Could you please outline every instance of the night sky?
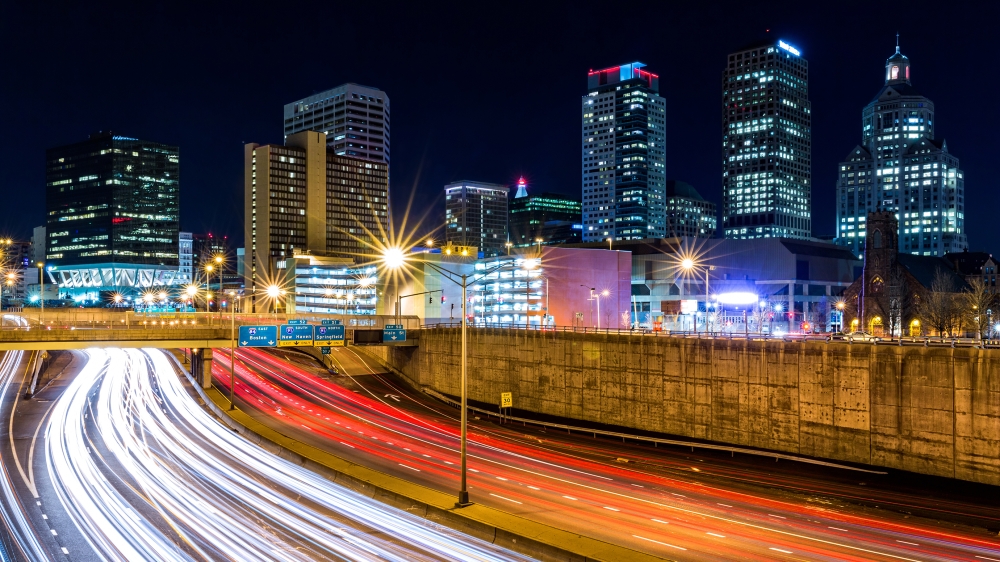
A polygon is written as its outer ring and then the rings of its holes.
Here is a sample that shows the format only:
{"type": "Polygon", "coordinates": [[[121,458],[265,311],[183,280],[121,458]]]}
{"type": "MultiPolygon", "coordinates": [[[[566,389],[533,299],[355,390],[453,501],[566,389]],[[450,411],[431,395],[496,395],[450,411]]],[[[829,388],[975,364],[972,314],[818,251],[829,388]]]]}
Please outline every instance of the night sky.
{"type": "Polygon", "coordinates": [[[709,200],[721,203],[721,75],[728,53],[770,33],[799,48],[809,62],[812,111],[813,232],[833,235],[836,165],[861,139],[861,111],[883,85],[884,60],[893,53],[897,30],[903,52],[911,59],[913,86],[936,103],[936,133],[959,159],[966,178],[966,225],[972,250],[1000,251],[991,234],[1000,197],[995,167],[999,157],[995,23],[1000,15],[997,2],[812,3],[742,2],[705,8],[694,2],[603,2],[458,3],[449,5],[414,2],[304,2],[230,3],[129,2],[118,5],[91,2],[57,8],[42,2],[6,2],[0,9],[0,194],[0,233],[27,240],[31,228],[44,223],[44,149],[81,140],[100,129],[181,147],[181,230],[227,234],[242,241],[243,143],[282,143],[282,104],[349,82],[378,87],[391,99],[391,187],[397,225],[413,193],[412,218],[424,217],[424,231],[443,221],[443,184],[464,179],[513,184],[523,174],[534,192],[553,191],[580,196],[580,97],[586,93],[586,71],[639,60],[660,77],[661,93],[667,101],[667,177],[690,182],[709,200]]]}

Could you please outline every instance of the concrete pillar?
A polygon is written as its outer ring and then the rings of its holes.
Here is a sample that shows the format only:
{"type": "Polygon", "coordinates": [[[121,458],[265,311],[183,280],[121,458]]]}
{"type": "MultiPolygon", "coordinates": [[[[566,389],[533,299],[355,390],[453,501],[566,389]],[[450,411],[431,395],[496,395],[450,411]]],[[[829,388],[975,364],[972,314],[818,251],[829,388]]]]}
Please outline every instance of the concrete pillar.
{"type": "Polygon", "coordinates": [[[195,380],[199,382],[204,390],[212,386],[212,349],[193,349],[191,353],[191,373],[195,380]]]}

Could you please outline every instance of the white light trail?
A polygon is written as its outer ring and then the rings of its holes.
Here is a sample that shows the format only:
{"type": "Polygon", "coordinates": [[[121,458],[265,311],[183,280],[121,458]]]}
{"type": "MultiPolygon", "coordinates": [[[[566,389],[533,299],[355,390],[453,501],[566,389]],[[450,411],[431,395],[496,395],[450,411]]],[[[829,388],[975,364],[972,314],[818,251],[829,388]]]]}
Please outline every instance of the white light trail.
{"type": "Polygon", "coordinates": [[[460,561],[523,560],[527,558],[396,509],[336,485],[314,473],[278,457],[236,435],[198,406],[178,379],[166,354],[157,350],[89,350],[90,360],[55,405],[47,432],[47,461],[56,491],[81,532],[103,558],[110,560],[189,560],[198,558],[248,560],[313,560],[320,558],[359,560],[455,560],[460,561]],[[110,477],[111,469],[123,479],[110,477]]]}

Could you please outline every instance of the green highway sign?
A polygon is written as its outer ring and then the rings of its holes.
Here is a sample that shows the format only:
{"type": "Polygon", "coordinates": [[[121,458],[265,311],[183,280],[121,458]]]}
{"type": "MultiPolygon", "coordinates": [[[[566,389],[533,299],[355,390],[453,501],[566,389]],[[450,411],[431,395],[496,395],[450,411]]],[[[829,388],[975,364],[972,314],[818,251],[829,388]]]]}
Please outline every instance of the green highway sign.
{"type": "Polygon", "coordinates": [[[342,325],[327,325],[325,326],[316,326],[314,332],[314,346],[345,346],[345,327],[342,325]]]}
{"type": "Polygon", "coordinates": [[[278,330],[276,326],[240,326],[239,329],[238,347],[275,347],[278,341],[278,330]]]}
{"type": "Polygon", "coordinates": [[[278,347],[313,346],[313,325],[291,324],[286,324],[281,326],[278,332],[278,347]]]}

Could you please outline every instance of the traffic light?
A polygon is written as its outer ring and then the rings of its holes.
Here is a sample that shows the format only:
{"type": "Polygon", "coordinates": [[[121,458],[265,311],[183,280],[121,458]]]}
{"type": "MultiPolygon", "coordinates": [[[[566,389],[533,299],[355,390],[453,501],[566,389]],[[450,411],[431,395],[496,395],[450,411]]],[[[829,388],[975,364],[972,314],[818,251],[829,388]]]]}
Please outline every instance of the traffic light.
{"type": "Polygon", "coordinates": [[[433,304],[433,297],[431,296],[429,296],[429,304],[433,304]]]}
{"type": "Polygon", "coordinates": [[[442,295],[441,298],[441,303],[444,303],[446,299],[444,295],[442,295]]]}

